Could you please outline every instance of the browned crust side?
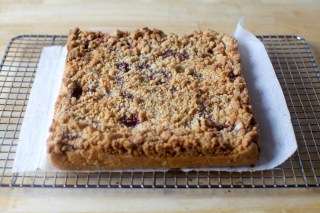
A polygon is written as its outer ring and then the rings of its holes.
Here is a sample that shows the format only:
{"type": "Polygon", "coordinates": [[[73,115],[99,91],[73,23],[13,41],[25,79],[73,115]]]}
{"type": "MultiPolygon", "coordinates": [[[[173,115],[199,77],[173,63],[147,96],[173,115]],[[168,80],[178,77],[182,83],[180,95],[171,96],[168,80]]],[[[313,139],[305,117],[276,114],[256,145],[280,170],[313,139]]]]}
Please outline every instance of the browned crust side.
{"type": "Polygon", "coordinates": [[[100,152],[96,149],[87,151],[79,150],[67,153],[67,155],[61,155],[53,153],[49,153],[49,159],[54,167],[64,170],[101,170],[124,169],[140,169],[163,168],[194,168],[198,167],[233,166],[254,165],[258,158],[259,148],[255,143],[251,143],[241,154],[237,153],[226,156],[221,155],[217,156],[208,156],[194,157],[190,156],[168,157],[135,156],[129,155],[109,155],[100,152]]]}

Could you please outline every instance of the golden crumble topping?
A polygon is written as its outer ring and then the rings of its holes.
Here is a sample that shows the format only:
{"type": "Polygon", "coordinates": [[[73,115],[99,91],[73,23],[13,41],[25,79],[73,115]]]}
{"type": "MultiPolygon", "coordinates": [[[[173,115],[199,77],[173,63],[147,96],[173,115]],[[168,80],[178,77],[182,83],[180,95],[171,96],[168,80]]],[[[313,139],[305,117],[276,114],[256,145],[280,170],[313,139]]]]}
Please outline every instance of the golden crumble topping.
{"type": "Polygon", "coordinates": [[[51,134],[48,140],[49,148],[49,153],[61,154],[78,150],[98,149],[103,153],[115,155],[153,156],[160,157],[195,156],[206,156],[227,155],[231,153],[239,153],[252,143],[257,143],[258,132],[252,111],[245,82],[241,72],[240,61],[240,56],[237,49],[237,41],[232,37],[209,30],[204,32],[194,32],[190,35],[180,36],[174,34],[166,35],[161,30],[145,28],[134,32],[118,31],[114,34],[95,32],[84,32],[77,29],[70,31],[67,46],[68,52],[64,77],[60,94],[56,103],[54,119],[50,130],[51,134]]]}

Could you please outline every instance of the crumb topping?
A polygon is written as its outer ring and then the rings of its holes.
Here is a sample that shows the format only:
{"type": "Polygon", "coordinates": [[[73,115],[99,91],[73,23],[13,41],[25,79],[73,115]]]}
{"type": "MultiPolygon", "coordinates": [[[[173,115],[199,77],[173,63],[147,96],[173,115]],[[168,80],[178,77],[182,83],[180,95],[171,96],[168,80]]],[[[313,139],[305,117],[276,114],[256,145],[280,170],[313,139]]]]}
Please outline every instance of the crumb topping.
{"type": "Polygon", "coordinates": [[[254,119],[245,82],[241,72],[240,57],[237,47],[237,41],[232,37],[209,30],[204,32],[196,31],[189,35],[181,36],[174,34],[167,35],[158,29],[151,30],[146,28],[132,32],[117,31],[113,34],[97,32],[82,32],[78,28],[70,31],[67,45],[68,51],[62,89],[56,103],[54,119],[50,130],[49,145],[49,152],[62,153],[79,149],[86,150],[96,148],[107,154],[124,154],[140,156],[195,156],[224,155],[240,152],[252,143],[257,143],[258,132],[256,123],[254,119]]]}

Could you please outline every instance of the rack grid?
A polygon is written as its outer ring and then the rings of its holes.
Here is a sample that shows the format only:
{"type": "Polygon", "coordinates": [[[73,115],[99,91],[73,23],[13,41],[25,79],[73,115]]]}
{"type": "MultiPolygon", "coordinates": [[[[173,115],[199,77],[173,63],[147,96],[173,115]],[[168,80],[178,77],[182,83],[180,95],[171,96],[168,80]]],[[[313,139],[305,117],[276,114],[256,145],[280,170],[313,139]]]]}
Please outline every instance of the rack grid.
{"type": "Polygon", "coordinates": [[[258,188],[281,187],[319,187],[320,175],[320,74],[308,45],[304,39],[293,35],[269,35],[257,36],[264,44],[284,93],[291,117],[298,144],[298,150],[283,164],[271,170],[255,172],[229,172],[197,171],[185,172],[175,169],[164,172],[155,171],[149,172],[138,172],[133,170],[129,172],[83,172],[79,171],[71,172],[44,172],[40,171],[12,174],[12,167],[17,146],[20,130],[36,71],[42,48],[47,46],[58,45],[65,45],[68,36],[62,35],[21,35],[13,38],[8,45],[0,65],[0,186],[15,187],[38,187],[121,188],[258,188]]]}

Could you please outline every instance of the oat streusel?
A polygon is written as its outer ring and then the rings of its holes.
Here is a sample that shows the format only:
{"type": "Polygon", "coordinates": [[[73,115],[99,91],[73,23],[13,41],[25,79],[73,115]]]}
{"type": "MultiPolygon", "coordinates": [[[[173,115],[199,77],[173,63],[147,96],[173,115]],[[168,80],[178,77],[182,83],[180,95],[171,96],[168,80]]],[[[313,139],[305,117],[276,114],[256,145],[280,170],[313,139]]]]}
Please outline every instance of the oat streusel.
{"type": "Polygon", "coordinates": [[[181,36],[174,34],[167,35],[158,29],[151,30],[147,28],[133,32],[118,31],[114,34],[95,32],[83,32],[77,28],[70,31],[67,45],[68,51],[64,76],[61,91],[56,103],[54,116],[48,141],[48,151],[51,162],[57,167],[63,169],[115,169],[138,168],[225,166],[252,165],[257,161],[259,153],[258,142],[258,127],[254,119],[245,82],[241,72],[240,57],[237,47],[237,41],[232,37],[209,30],[204,32],[196,31],[189,35],[181,36]]]}

